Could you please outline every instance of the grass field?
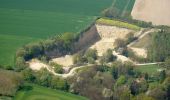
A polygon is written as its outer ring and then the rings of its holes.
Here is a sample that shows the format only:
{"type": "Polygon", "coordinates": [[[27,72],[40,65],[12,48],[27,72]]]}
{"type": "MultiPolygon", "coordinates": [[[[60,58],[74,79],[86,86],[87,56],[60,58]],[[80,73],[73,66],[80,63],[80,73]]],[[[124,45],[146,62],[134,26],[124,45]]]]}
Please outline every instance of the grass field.
{"type": "Polygon", "coordinates": [[[113,20],[102,18],[98,19],[97,22],[99,24],[104,24],[109,25],[113,26],[111,25],[115,26],[129,29],[136,30],[138,30],[136,31],[140,30],[140,27],[139,27],[135,25],[124,22],[116,20],[113,20]]]}
{"type": "Polygon", "coordinates": [[[13,60],[16,50],[23,45],[33,41],[37,41],[38,40],[47,38],[65,32],[73,32],[77,33],[83,29],[87,26],[98,16],[99,16],[101,11],[111,5],[112,1],[113,0],[0,0],[0,57],[0,65],[13,65],[14,59],[13,60]]]}
{"type": "Polygon", "coordinates": [[[163,69],[157,64],[153,64],[155,65],[148,65],[138,66],[135,68],[138,72],[139,71],[143,73],[147,73],[151,75],[156,74],[158,72],[159,72],[160,69],[163,69]]]}
{"type": "Polygon", "coordinates": [[[135,3],[135,0],[113,0],[113,2],[112,7],[113,7],[119,10],[120,12],[120,14],[123,18],[126,12],[127,13],[131,14],[131,12],[135,3]]]}
{"type": "Polygon", "coordinates": [[[57,90],[50,89],[40,86],[30,84],[28,85],[32,87],[28,87],[31,89],[29,90],[22,90],[18,92],[17,93],[15,97],[14,96],[14,100],[88,100],[87,98],[80,96],[76,95],[61,91],[57,90]]]}

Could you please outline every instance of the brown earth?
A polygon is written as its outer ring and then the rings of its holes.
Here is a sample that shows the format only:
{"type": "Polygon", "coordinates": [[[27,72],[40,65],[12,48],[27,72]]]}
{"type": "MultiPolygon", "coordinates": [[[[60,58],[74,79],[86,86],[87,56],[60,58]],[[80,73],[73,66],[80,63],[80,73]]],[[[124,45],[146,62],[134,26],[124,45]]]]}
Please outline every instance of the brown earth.
{"type": "Polygon", "coordinates": [[[149,22],[151,22],[155,25],[169,25],[170,27],[170,0],[136,0],[134,7],[131,14],[133,15],[131,16],[135,19],[141,20],[149,22]]]}

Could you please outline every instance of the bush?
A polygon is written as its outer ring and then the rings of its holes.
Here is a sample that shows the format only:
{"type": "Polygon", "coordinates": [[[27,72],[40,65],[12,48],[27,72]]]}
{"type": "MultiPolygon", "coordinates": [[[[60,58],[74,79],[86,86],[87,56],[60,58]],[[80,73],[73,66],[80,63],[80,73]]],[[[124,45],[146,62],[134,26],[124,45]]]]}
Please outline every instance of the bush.
{"type": "Polygon", "coordinates": [[[101,58],[101,62],[106,62],[106,63],[115,61],[117,58],[117,57],[113,55],[113,53],[111,49],[108,49],[106,52],[106,54],[105,52],[101,58]]]}
{"type": "Polygon", "coordinates": [[[125,48],[126,46],[126,41],[122,39],[119,39],[119,38],[115,40],[116,49],[117,48],[125,48]]]}
{"type": "Polygon", "coordinates": [[[42,69],[35,73],[36,80],[35,81],[37,84],[48,87],[50,86],[50,84],[52,76],[50,72],[45,68],[42,68],[42,69]]]}
{"type": "Polygon", "coordinates": [[[126,80],[126,77],[122,75],[121,75],[116,82],[116,85],[119,86],[125,84],[126,80]]]}
{"type": "Polygon", "coordinates": [[[53,64],[54,70],[56,73],[62,74],[64,71],[61,65],[57,64],[53,64]]]}
{"type": "Polygon", "coordinates": [[[90,57],[87,58],[88,63],[92,64],[96,63],[95,62],[94,58],[90,57]]]}
{"type": "Polygon", "coordinates": [[[16,64],[14,69],[16,70],[14,71],[20,71],[26,68],[27,67],[29,66],[27,65],[25,59],[22,57],[17,57],[16,60],[16,64]]]}
{"type": "Polygon", "coordinates": [[[0,95],[5,96],[14,96],[18,89],[22,86],[23,80],[20,74],[18,74],[18,73],[5,70],[0,69],[0,95]]]}
{"type": "Polygon", "coordinates": [[[27,69],[22,70],[22,72],[21,72],[24,79],[25,80],[29,82],[34,82],[35,80],[35,76],[33,75],[33,71],[29,68],[25,68],[27,69]]]}
{"type": "Polygon", "coordinates": [[[125,44],[128,44],[132,42],[138,38],[134,37],[134,33],[130,33],[126,35],[127,43],[125,44]]]}
{"type": "Polygon", "coordinates": [[[51,86],[52,88],[57,89],[66,90],[66,92],[69,88],[69,86],[66,80],[63,79],[56,76],[53,76],[51,82],[51,86]]]}
{"type": "Polygon", "coordinates": [[[86,51],[84,56],[87,58],[93,58],[95,61],[97,58],[97,50],[95,49],[89,49],[86,51]]]}
{"type": "Polygon", "coordinates": [[[87,62],[87,59],[84,57],[82,52],[78,53],[73,56],[73,63],[76,64],[82,64],[87,62]]]}

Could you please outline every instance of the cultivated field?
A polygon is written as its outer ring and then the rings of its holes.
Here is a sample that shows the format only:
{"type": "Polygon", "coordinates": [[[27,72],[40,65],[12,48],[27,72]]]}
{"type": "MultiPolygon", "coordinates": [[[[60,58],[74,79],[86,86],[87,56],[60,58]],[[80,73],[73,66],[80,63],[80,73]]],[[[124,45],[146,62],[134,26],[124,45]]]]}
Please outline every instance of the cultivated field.
{"type": "Polygon", "coordinates": [[[72,94],[57,90],[49,89],[41,86],[35,85],[31,85],[33,84],[27,86],[28,89],[26,90],[21,90],[18,92],[17,93],[15,97],[14,96],[14,100],[88,100],[87,98],[79,96],[72,94]]]}
{"type": "Polygon", "coordinates": [[[12,65],[14,61],[14,56],[17,49],[21,46],[27,43],[50,37],[65,32],[72,32],[76,33],[80,31],[86,27],[87,26],[98,16],[99,16],[101,11],[109,6],[112,2],[112,0],[11,0],[1,0],[0,3],[0,57],[1,55],[0,61],[0,65],[12,65]]]}
{"type": "Polygon", "coordinates": [[[112,8],[113,6],[118,12],[119,10],[119,15],[123,17],[127,16],[126,15],[126,14],[130,14],[134,5],[135,1],[136,0],[113,0],[112,8]]]}
{"type": "Polygon", "coordinates": [[[153,24],[160,25],[170,25],[170,19],[169,21],[170,15],[170,0],[136,0],[134,7],[132,11],[132,15],[134,19],[137,19],[145,21],[152,22],[153,24]]]}

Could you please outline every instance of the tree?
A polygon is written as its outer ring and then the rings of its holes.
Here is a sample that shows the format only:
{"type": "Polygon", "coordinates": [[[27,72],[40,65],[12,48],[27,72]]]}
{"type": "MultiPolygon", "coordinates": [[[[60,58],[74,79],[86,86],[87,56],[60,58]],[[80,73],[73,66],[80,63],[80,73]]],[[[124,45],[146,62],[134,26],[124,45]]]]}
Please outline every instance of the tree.
{"type": "Polygon", "coordinates": [[[160,82],[163,82],[165,80],[166,76],[166,73],[164,69],[162,72],[161,70],[159,77],[160,75],[160,82]]]}
{"type": "Polygon", "coordinates": [[[57,73],[62,74],[64,71],[62,67],[63,66],[56,63],[50,63],[52,67],[53,66],[54,67],[54,71],[57,73]]]}
{"type": "Polygon", "coordinates": [[[116,84],[116,86],[119,86],[125,84],[126,80],[126,77],[122,75],[117,79],[116,84]]]}
{"type": "Polygon", "coordinates": [[[41,69],[35,74],[36,80],[37,83],[43,86],[47,86],[46,87],[50,86],[50,83],[52,76],[46,68],[43,68],[41,69]]]}
{"type": "Polygon", "coordinates": [[[145,80],[148,80],[149,78],[149,77],[148,73],[145,73],[144,76],[145,80]]]}
{"type": "Polygon", "coordinates": [[[149,94],[149,96],[150,96],[156,100],[166,100],[166,92],[161,89],[161,87],[157,87],[157,88],[152,89],[149,94]]]}
{"type": "Polygon", "coordinates": [[[56,76],[53,76],[51,82],[51,87],[55,89],[68,90],[69,88],[69,86],[66,80],[63,79],[56,76]]]}
{"type": "Polygon", "coordinates": [[[113,100],[132,100],[130,99],[131,97],[131,93],[128,87],[124,85],[125,86],[120,86],[116,88],[115,87],[113,98],[113,100]]]}
{"type": "Polygon", "coordinates": [[[170,69],[170,57],[167,57],[165,61],[165,67],[169,69],[170,69]]]}
{"type": "Polygon", "coordinates": [[[119,38],[115,40],[115,44],[117,48],[122,48],[126,47],[126,41],[122,39],[119,38]]]}
{"type": "Polygon", "coordinates": [[[20,71],[26,68],[27,66],[26,62],[25,64],[25,59],[22,57],[17,57],[16,60],[16,65],[15,69],[16,71],[20,71]]]}
{"type": "Polygon", "coordinates": [[[94,58],[90,57],[87,58],[88,63],[92,64],[96,63],[95,62],[94,58]]]}
{"type": "Polygon", "coordinates": [[[84,57],[85,56],[87,59],[89,57],[94,59],[95,61],[97,58],[97,50],[95,49],[88,49],[85,53],[84,57]]]}
{"type": "Polygon", "coordinates": [[[162,28],[161,26],[161,31],[158,32],[153,35],[153,37],[151,45],[149,48],[148,56],[151,61],[155,61],[160,62],[166,61],[165,60],[170,54],[170,28],[168,27],[163,26],[162,28]]]}
{"type": "Polygon", "coordinates": [[[128,44],[135,40],[137,38],[134,37],[134,33],[130,32],[132,33],[130,33],[126,35],[127,43],[125,44],[128,44]]]}
{"type": "Polygon", "coordinates": [[[82,52],[78,53],[73,56],[73,63],[76,64],[80,64],[88,62],[86,61],[88,60],[84,57],[82,52]]]}
{"type": "Polygon", "coordinates": [[[133,81],[130,86],[131,94],[136,95],[139,93],[139,86],[140,88],[139,84],[135,81],[133,81]]]}
{"type": "Polygon", "coordinates": [[[118,77],[118,70],[117,65],[112,65],[110,71],[114,79],[117,79],[118,77]]]}
{"type": "Polygon", "coordinates": [[[109,49],[105,52],[107,53],[104,53],[102,58],[101,58],[104,62],[109,63],[107,62],[111,62],[115,60],[116,60],[117,57],[113,55],[112,51],[113,50],[109,49]]]}
{"type": "Polygon", "coordinates": [[[33,76],[33,71],[29,68],[27,68],[22,71],[22,75],[24,79],[25,80],[30,82],[34,82],[35,78],[34,74],[33,76]]]}

